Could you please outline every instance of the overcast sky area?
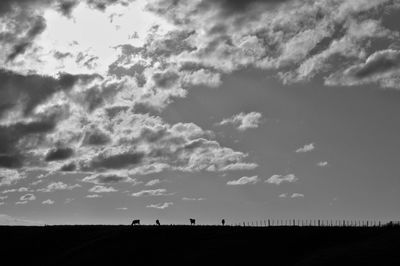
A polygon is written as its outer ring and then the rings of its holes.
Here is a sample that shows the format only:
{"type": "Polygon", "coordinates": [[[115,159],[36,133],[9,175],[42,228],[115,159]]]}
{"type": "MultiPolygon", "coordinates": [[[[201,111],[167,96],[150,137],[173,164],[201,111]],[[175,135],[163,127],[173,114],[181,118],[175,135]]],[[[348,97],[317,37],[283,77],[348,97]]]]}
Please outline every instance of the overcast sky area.
{"type": "Polygon", "coordinates": [[[398,220],[400,216],[400,117],[400,0],[83,0],[0,0],[0,224],[128,224],[134,218],[149,224],[160,218],[161,223],[188,223],[188,218],[196,218],[198,223],[219,223],[223,217],[228,223],[269,219],[343,219],[398,220]]]}

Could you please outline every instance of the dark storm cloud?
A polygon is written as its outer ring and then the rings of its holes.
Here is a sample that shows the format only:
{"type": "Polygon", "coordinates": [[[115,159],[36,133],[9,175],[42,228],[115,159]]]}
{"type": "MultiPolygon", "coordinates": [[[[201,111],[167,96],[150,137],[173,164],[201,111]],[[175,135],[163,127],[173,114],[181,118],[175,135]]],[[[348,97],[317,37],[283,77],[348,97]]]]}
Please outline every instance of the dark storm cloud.
{"type": "Polygon", "coordinates": [[[132,0],[87,0],[88,5],[100,10],[105,10],[108,6],[118,4],[126,5],[132,0]]]}
{"type": "Polygon", "coordinates": [[[56,1],[52,0],[1,0],[0,3],[0,15],[10,12],[15,8],[21,8],[25,9],[33,6],[48,5],[56,1]]]}
{"type": "MultiPolygon", "coordinates": [[[[166,34],[162,39],[154,39],[150,38],[146,47],[146,51],[142,54],[147,57],[154,57],[156,58],[160,56],[168,57],[173,55],[177,55],[185,51],[192,51],[196,49],[189,43],[188,38],[196,33],[194,31],[180,30],[174,30],[176,31],[171,31],[166,34]]],[[[157,30],[155,27],[153,30],[157,30]]]]}
{"type": "Polygon", "coordinates": [[[280,4],[286,2],[293,1],[291,0],[204,0],[200,3],[199,7],[210,9],[218,5],[220,6],[225,14],[240,13],[245,11],[249,8],[254,6],[255,5],[259,4],[260,5],[267,5],[280,4]]]}
{"type": "Polygon", "coordinates": [[[165,71],[167,72],[162,72],[156,73],[153,75],[153,79],[155,83],[156,86],[162,88],[169,88],[176,84],[180,76],[175,72],[173,71],[165,71]]]}
{"type": "Polygon", "coordinates": [[[60,169],[60,171],[65,172],[72,172],[76,170],[77,168],[75,163],[73,162],[71,163],[70,163],[63,165],[60,169]]]}
{"type": "Polygon", "coordinates": [[[387,50],[385,51],[381,51],[374,54],[369,57],[365,64],[354,69],[353,68],[354,73],[354,77],[361,79],[363,78],[370,77],[377,74],[381,74],[392,70],[400,68],[400,51],[394,50],[387,50]]]}
{"type": "Polygon", "coordinates": [[[72,57],[72,54],[68,52],[67,53],[63,53],[58,51],[56,51],[53,56],[57,59],[63,59],[67,57],[72,57]]]}
{"type": "Polygon", "coordinates": [[[120,175],[116,174],[99,174],[97,175],[89,176],[84,178],[83,181],[86,182],[98,184],[111,184],[125,182],[129,182],[133,180],[127,176],[120,175]]]}
{"type": "Polygon", "coordinates": [[[145,156],[145,154],[140,152],[127,152],[129,153],[114,154],[116,155],[101,154],[97,157],[92,160],[90,164],[89,168],[94,169],[121,169],[127,167],[136,165],[140,163],[141,163],[145,156]]]}
{"type": "Polygon", "coordinates": [[[76,1],[70,0],[66,0],[68,1],[62,1],[58,3],[57,10],[65,16],[70,16],[74,8],[77,6],[78,2],[76,1]]]}
{"type": "Polygon", "coordinates": [[[141,87],[146,83],[146,79],[143,73],[146,68],[146,66],[145,66],[139,62],[140,63],[136,63],[128,68],[121,66],[120,66],[118,61],[115,62],[109,66],[108,73],[110,75],[114,75],[119,78],[121,78],[125,76],[135,77],[139,87],[141,87]]]}
{"type": "Polygon", "coordinates": [[[19,154],[14,154],[16,155],[0,155],[0,167],[9,168],[18,168],[22,166],[22,159],[21,159],[19,154]]]}
{"type": "Polygon", "coordinates": [[[136,102],[133,108],[133,112],[136,114],[155,114],[159,112],[160,110],[148,104],[140,102],[136,102]]]}
{"type": "Polygon", "coordinates": [[[19,104],[22,104],[24,116],[31,114],[35,107],[44,102],[55,93],[59,91],[69,91],[76,83],[80,82],[87,83],[98,77],[97,75],[73,75],[64,73],[59,75],[58,80],[52,77],[33,74],[24,75],[9,71],[0,70],[0,118],[7,111],[19,104]]]}
{"type": "Polygon", "coordinates": [[[46,22],[44,18],[42,17],[37,17],[34,23],[30,28],[23,39],[18,42],[12,49],[12,52],[8,55],[7,60],[8,61],[13,61],[18,55],[22,54],[32,45],[35,38],[39,35],[45,30],[46,26],[46,22]]]}
{"type": "Polygon", "coordinates": [[[105,112],[107,116],[110,120],[112,119],[120,113],[123,112],[125,112],[130,108],[126,106],[112,106],[114,107],[109,107],[105,108],[105,112]]]}
{"type": "Polygon", "coordinates": [[[111,142],[111,138],[105,133],[100,130],[96,129],[93,129],[91,130],[85,134],[83,141],[83,143],[84,145],[95,146],[105,145],[111,142]]]}
{"type": "Polygon", "coordinates": [[[23,147],[21,150],[18,144],[22,140],[27,137],[34,135],[41,135],[53,131],[56,125],[55,117],[46,117],[34,122],[26,123],[18,123],[6,126],[0,126],[0,167],[11,168],[18,168],[22,166],[24,160],[23,147]]]}
{"type": "MultiPolygon", "coordinates": [[[[296,0],[203,0],[198,3],[191,13],[192,14],[198,14],[210,10],[214,11],[215,10],[219,11],[219,14],[223,17],[234,15],[243,14],[249,11],[249,9],[263,7],[271,8],[283,3],[290,2],[296,0]]],[[[149,5],[148,9],[161,15],[166,14],[164,13],[170,11],[180,6],[184,6],[188,4],[187,1],[181,0],[160,0],[154,5],[149,5]]],[[[170,17],[174,22],[178,24],[185,24],[186,18],[182,20],[175,17],[170,17]]]]}
{"type": "Polygon", "coordinates": [[[49,162],[50,161],[55,161],[64,160],[69,158],[74,154],[74,150],[71,148],[54,148],[49,151],[48,152],[45,157],[45,161],[49,162]]]}
{"type": "MultiPolygon", "coordinates": [[[[66,16],[69,16],[73,10],[81,1],[75,0],[0,0],[0,16],[8,13],[12,12],[17,9],[25,11],[32,9],[46,7],[53,7],[62,14],[66,16]]],[[[101,10],[105,10],[109,6],[117,4],[121,4],[125,5],[133,0],[86,0],[87,4],[91,7],[101,10]]]]}

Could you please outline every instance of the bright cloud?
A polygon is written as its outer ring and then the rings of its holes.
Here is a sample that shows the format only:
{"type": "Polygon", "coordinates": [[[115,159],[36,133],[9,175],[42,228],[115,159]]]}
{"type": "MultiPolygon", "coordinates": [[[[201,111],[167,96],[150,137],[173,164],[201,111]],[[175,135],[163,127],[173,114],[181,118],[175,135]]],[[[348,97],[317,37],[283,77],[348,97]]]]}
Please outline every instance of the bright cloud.
{"type": "Polygon", "coordinates": [[[317,166],[321,167],[325,167],[328,166],[328,162],[326,161],[320,161],[322,162],[318,162],[317,165],[317,166]]]}
{"type": "Polygon", "coordinates": [[[147,186],[153,186],[161,183],[162,182],[158,179],[154,179],[149,181],[144,185],[147,186]]]}
{"type": "Polygon", "coordinates": [[[293,193],[291,196],[291,198],[303,198],[304,196],[304,194],[298,193],[293,193]]]}
{"type": "Polygon", "coordinates": [[[100,198],[103,196],[99,194],[90,194],[85,196],[87,197],[85,198],[100,198]]]}
{"type": "Polygon", "coordinates": [[[273,175],[264,182],[277,185],[279,185],[282,183],[286,183],[284,182],[291,183],[295,182],[299,179],[293,174],[289,174],[284,176],[280,175],[273,175]]]}
{"type": "MultiPolygon", "coordinates": [[[[25,178],[26,177],[24,173],[20,173],[19,171],[10,169],[1,168],[1,163],[0,165],[0,186],[9,186],[13,184],[14,184],[20,180],[25,178]]],[[[4,160],[2,159],[0,159],[0,160],[4,160]]]]}
{"type": "MultiPolygon", "coordinates": [[[[99,185],[97,185],[95,186],[90,189],[89,188],[89,192],[96,193],[106,193],[119,191],[115,189],[116,188],[110,187],[99,185]]],[[[94,197],[92,196],[91,196],[92,198],[94,197]]]]}
{"type": "Polygon", "coordinates": [[[48,199],[44,201],[41,203],[44,205],[53,205],[54,203],[54,201],[50,199],[48,199]]]}
{"type": "Polygon", "coordinates": [[[56,191],[65,190],[71,190],[75,188],[82,187],[78,184],[72,185],[68,185],[62,182],[52,182],[44,188],[38,189],[36,190],[39,192],[47,192],[47,193],[56,191]]]}
{"type": "Polygon", "coordinates": [[[133,197],[152,196],[159,196],[172,195],[171,193],[167,193],[167,190],[165,189],[155,189],[153,190],[143,190],[132,194],[133,197]]]}
{"type": "Polygon", "coordinates": [[[304,153],[312,151],[315,149],[315,144],[313,143],[309,143],[311,144],[307,144],[300,148],[296,150],[296,153],[304,153]]]}
{"type": "Polygon", "coordinates": [[[149,208],[164,209],[169,207],[173,205],[173,202],[165,202],[163,203],[151,204],[147,206],[149,208]]]}
{"type": "Polygon", "coordinates": [[[202,201],[206,199],[204,198],[195,198],[187,197],[183,197],[182,200],[185,201],[202,201]]]}
{"type": "Polygon", "coordinates": [[[253,184],[257,183],[259,180],[258,176],[250,176],[252,177],[243,176],[237,180],[229,181],[228,180],[227,185],[234,186],[240,185],[253,184]]]}
{"type": "Polygon", "coordinates": [[[257,128],[261,122],[262,114],[257,112],[251,112],[246,114],[242,112],[229,118],[225,119],[218,124],[223,125],[231,124],[237,127],[238,130],[244,131],[251,128],[257,128]]]}

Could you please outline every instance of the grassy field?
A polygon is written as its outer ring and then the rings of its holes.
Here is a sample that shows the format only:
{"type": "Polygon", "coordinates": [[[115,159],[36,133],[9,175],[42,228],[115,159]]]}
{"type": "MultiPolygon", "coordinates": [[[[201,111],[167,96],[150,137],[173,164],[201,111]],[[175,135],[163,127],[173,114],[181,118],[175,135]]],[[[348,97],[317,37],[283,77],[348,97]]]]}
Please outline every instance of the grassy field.
{"type": "Polygon", "coordinates": [[[400,227],[391,228],[341,227],[257,227],[203,226],[97,226],[56,226],[34,227],[16,227],[6,226],[0,227],[1,245],[1,260],[13,262],[5,265],[163,265],[336,265],[400,265],[400,227]]]}

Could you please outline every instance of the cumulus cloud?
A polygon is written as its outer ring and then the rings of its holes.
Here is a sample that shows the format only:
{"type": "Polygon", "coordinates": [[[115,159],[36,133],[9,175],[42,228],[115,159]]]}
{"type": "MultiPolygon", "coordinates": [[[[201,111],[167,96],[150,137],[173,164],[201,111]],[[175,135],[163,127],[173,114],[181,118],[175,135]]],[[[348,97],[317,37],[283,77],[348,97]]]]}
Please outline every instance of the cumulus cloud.
{"type": "Polygon", "coordinates": [[[304,194],[298,193],[293,193],[291,196],[291,198],[303,198],[304,196],[304,194]]]}
{"type": "Polygon", "coordinates": [[[18,191],[15,189],[9,189],[7,190],[3,190],[2,192],[3,194],[12,193],[18,191]]]}
{"type": "Polygon", "coordinates": [[[372,54],[363,62],[352,66],[343,71],[343,73],[334,73],[326,79],[326,84],[331,85],[348,85],[346,86],[360,85],[370,83],[376,83],[385,88],[391,88],[400,89],[399,83],[400,77],[400,50],[388,49],[379,51],[372,54]]]}
{"type": "Polygon", "coordinates": [[[244,131],[251,128],[257,128],[259,125],[261,121],[260,120],[262,116],[262,114],[257,112],[251,112],[246,114],[242,112],[229,118],[225,119],[218,124],[223,125],[231,124],[237,127],[238,130],[244,131]]]}
{"type": "Polygon", "coordinates": [[[90,194],[85,196],[87,197],[85,198],[100,198],[103,196],[99,194],[90,194]]]}
{"type": "Polygon", "coordinates": [[[42,188],[36,190],[39,192],[43,192],[48,193],[56,191],[67,190],[72,190],[75,188],[81,187],[79,184],[71,185],[66,184],[60,181],[61,182],[53,182],[49,184],[46,187],[42,188]]]}
{"type": "Polygon", "coordinates": [[[109,187],[101,185],[97,185],[95,186],[90,189],[89,188],[89,192],[96,193],[103,193],[115,192],[119,191],[112,187],[109,187]]]}
{"type": "Polygon", "coordinates": [[[26,194],[20,197],[18,202],[16,202],[17,205],[21,205],[26,204],[30,201],[32,201],[36,200],[36,196],[33,194],[26,194]]]}
{"type": "Polygon", "coordinates": [[[284,176],[280,175],[273,175],[264,182],[277,185],[279,185],[282,183],[286,183],[284,182],[291,183],[295,182],[299,179],[293,174],[289,174],[284,176]]]}
{"type": "Polygon", "coordinates": [[[18,172],[20,171],[10,169],[0,168],[0,186],[8,186],[14,184],[20,180],[25,178],[27,176],[23,173],[18,172]]]}
{"type": "Polygon", "coordinates": [[[258,176],[252,176],[250,177],[244,176],[236,180],[229,181],[228,180],[227,185],[234,186],[240,185],[253,184],[257,183],[259,180],[258,176]]]}
{"type": "Polygon", "coordinates": [[[183,197],[182,200],[185,201],[202,201],[206,199],[204,198],[195,198],[187,197],[183,197]]]}
{"type": "Polygon", "coordinates": [[[41,203],[44,205],[53,205],[54,203],[54,201],[50,199],[48,199],[44,201],[41,203]]]}
{"type": "Polygon", "coordinates": [[[82,181],[85,182],[97,184],[106,184],[127,183],[131,183],[132,185],[136,185],[140,183],[142,183],[134,179],[129,177],[129,176],[118,174],[119,173],[114,174],[110,173],[111,174],[96,174],[89,176],[85,177],[82,181]]]}
{"type": "Polygon", "coordinates": [[[321,167],[325,167],[328,166],[328,162],[326,161],[320,161],[322,162],[318,162],[317,165],[317,166],[321,167]]]}
{"type": "Polygon", "coordinates": [[[149,208],[164,209],[169,207],[173,205],[173,202],[163,202],[165,203],[160,203],[147,205],[148,209],[149,208]]]}
{"type": "Polygon", "coordinates": [[[77,159],[77,164],[82,171],[119,171],[123,173],[132,175],[156,173],[166,169],[189,172],[204,171],[225,171],[241,169],[254,169],[258,165],[245,162],[246,154],[222,146],[216,141],[212,139],[213,133],[204,130],[192,123],[178,123],[174,125],[165,124],[159,117],[151,116],[147,114],[136,114],[128,110],[120,110],[115,116],[104,121],[102,117],[98,121],[113,125],[114,140],[109,146],[98,152],[90,148],[86,148],[88,152],[82,157],[77,159]]]}
{"type": "Polygon", "coordinates": [[[296,153],[304,153],[312,151],[315,149],[315,144],[313,143],[309,143],[311,144],[307,144],[300,148],[296,150],[296,153]]]}
{"type": "Polygon", "coordinates": [[[279,197],[280,198],[289,198],[287,197],[294,198],[303,198],[304,196],[304,194],[298,193],[293,193],[290,195],[289,193],[289,195],[286,193],[282,193],[284,194],[280,194],[279,197]]]}
{"type": "Polygon", "coordinates": [[[153,190],[143,190],[138,192],[132,193],[133,198],[134,197],[151,196],[161,196],[172,195],[171,193],[167,193],[167,190],[165,189],[155,189],[153,190]]]}
{"type": "Polygon", "coordinates": [[[159,179],[154,179],[149,181],[144,185],[147,186],[153,186],[161,183],[161,180],[159,179]]]}

